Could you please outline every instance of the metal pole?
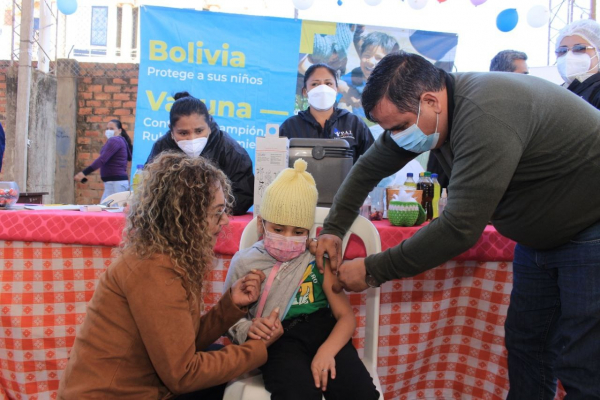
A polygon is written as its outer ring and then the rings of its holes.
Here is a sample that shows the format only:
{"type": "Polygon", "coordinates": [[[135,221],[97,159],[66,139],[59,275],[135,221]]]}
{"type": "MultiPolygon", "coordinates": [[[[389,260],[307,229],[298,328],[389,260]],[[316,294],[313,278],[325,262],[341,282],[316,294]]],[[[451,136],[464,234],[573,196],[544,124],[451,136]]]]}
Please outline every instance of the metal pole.
{"type": "Polygon", "coordinates": [[[10,64],[11,68],[14,64],[15,54],[15,44],[14,46],[15,38],[15,32],[16,16],[15,18],[16,11],[15,0],[13,0],[12,3],[12,24],[11,49],[11,62],[10,64]]]}
{"type": "Polygon", "coordinates": [[[590,5],[590,19],[596,20],[596,0],[591,0],[590,5]]]}
{"type": "Polygon", "coordinates": [[[573,16],[575,0],[571,0],[569,1],[568,14],[568,21],[567,19],[568,24],[572,23],[573,21],[573,16]]]}
{"type": "Polygon", "coordinates": [[[34,0],[23,0],[21,11],[20,38],[20,44],[18,70],[18,80],[17,97],[16,116],[14,170],[15,180],[19,186],[20,190],[24,192],[27,190],[27,153],[28,135],[29,107],[31,87],[31,80],[32,68],[31,63],[32,57],[34,0]]]}
{"type": "MultiPolygon", "coordinates": [[[[547,50],[547,64],[549,67],[550,63],[550,59],[551,43],[552,20],[550,20],[548,24],[548,36],[547,45],[548,49],[547,50]]],[[[549,3],[548,9],[551,14],[553,12],[552,5],[552,0],[547,0],[550,2],[549,3]]]]}

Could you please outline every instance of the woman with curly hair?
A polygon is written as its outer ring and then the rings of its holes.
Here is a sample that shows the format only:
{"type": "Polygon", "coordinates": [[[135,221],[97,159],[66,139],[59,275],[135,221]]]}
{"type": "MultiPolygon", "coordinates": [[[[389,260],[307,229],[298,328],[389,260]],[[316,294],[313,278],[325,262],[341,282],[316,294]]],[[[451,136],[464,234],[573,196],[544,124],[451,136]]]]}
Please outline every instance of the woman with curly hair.
{"type": "Polygon", "coordinates": [[[222,227],[228,223],[228,211],[231,201],[230,184],[224,173],[202,157],[191,158],[184,154],[164,153],[146,167],[145,177],[134,197],[125,228],[119,256],[101,277],[75,341],[66,370],[60,383],[59,398],[112,398],[129,399],[150,398],[161,399],[187,393],[202,399],[222,398],[222,387],[204,390],[224,383],[263,364],[267,358],[266,348],[283,333],[275,314],[272,318],[278,327],[269,340],[251,340],[241,345],[227,346],[217,351],[203,351],[246,314],[248,305],[256,301],[265,274],[253,271],[238,280],[213,308],[203,315],[202,291],[205,277],[214,260],[213,248],[222,227]]]}

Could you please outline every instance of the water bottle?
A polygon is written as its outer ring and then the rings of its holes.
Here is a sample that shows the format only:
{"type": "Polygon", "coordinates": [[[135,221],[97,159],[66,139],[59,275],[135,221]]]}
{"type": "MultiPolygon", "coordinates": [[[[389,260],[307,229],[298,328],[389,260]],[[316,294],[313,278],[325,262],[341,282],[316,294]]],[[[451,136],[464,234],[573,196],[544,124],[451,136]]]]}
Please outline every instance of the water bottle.
{"type": "Polygon", "coordinates": [[[438,207],[438,212],[441,216],[447,204],[447,193],[446,188],[443,188],[442,192],[441,197],[439,200],[438,207]]]}
{"type": "Polygon", "coordinates": [[[360,209],[360,215],[368,219],[370,219],[372,202],[370,196],[367,196],[367,197],[364,202],[360,209]]]}
{"type": "Polygon", "coordinates": [[[441,187],[438,181],[438,174],[432,172],[431,176],[434,190],[432,203],[433,209],[433,219],[438,218],[439,214],[439,202],[441,193],[441,187]]]}
{"type": "Polygon", "coordinates": [[[407,177],[404,183],[404,187],[405,186],[416,188],[416,184],[414,180],[413,179],[413,173],[407,173],[407,177]]]}
{"type": "Polygon", "coordinates": [[[133,182],[132,189],[134,193],[136,192],[137,188],[141,182],[143,177],[143,170],[144,164],[139,164],[141,165],[138,165],[133,177],[133,182]]]}

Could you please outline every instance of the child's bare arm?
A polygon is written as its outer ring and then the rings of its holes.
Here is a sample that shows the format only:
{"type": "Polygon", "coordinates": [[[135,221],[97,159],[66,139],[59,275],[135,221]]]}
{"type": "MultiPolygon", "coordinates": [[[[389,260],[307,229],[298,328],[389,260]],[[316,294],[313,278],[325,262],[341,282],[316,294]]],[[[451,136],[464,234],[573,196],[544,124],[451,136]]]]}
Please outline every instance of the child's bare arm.
{"type": "Polygon", "coordinates": [[[313,360],[311,367],[316,387],[320,387],[324,391],[326,390],[329,373],[331,374],[331,379],[335,379],[336,374],[334,358],[352,337],[356,326],[356,321],[349,300],[344,292],[336,293],[332,290],[333,283],[338,279],[331,271],[329,261],[326,259],[324,273],[323,289],[326,295],[333,314],[337,320],[337,322],[329,336],[319,349],[313,360]]]}

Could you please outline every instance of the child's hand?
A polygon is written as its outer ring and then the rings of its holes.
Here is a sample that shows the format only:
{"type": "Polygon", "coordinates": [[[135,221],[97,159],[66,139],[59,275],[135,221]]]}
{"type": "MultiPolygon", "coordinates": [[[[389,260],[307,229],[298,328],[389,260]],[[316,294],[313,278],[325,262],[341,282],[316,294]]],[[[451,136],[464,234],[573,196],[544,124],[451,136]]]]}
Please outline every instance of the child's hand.
{"type": "Polygon", "coordinates": [[[253,320],[253,323],[248,332],[248,338],[264,341],[266,346],[268,347],[278,339],[283,333],[283,328],[279,318],[279,307],[274,310],[271,313],[268,318],[258,318],[253,320]]]}
{"type": "Polygon", "coordinates": [[[336,375],[335,363],[335,359],[333,355],[318,351],[313,360],[311,364],[311,369],[315,383],[316,387],[319,388],[323,391],[327,391],[328,376],[330,372],[331,375],[331,379],[335,379],[336,375]]]}
{"type": "Polygon", "coordinates": [[[260,294],[261,283],[265,278],[265,274],[261,271],[254,270],[235,282],[231,288],[231,294],[233,302],[238,307],[245,307],[257,301],[260,294]]]}

